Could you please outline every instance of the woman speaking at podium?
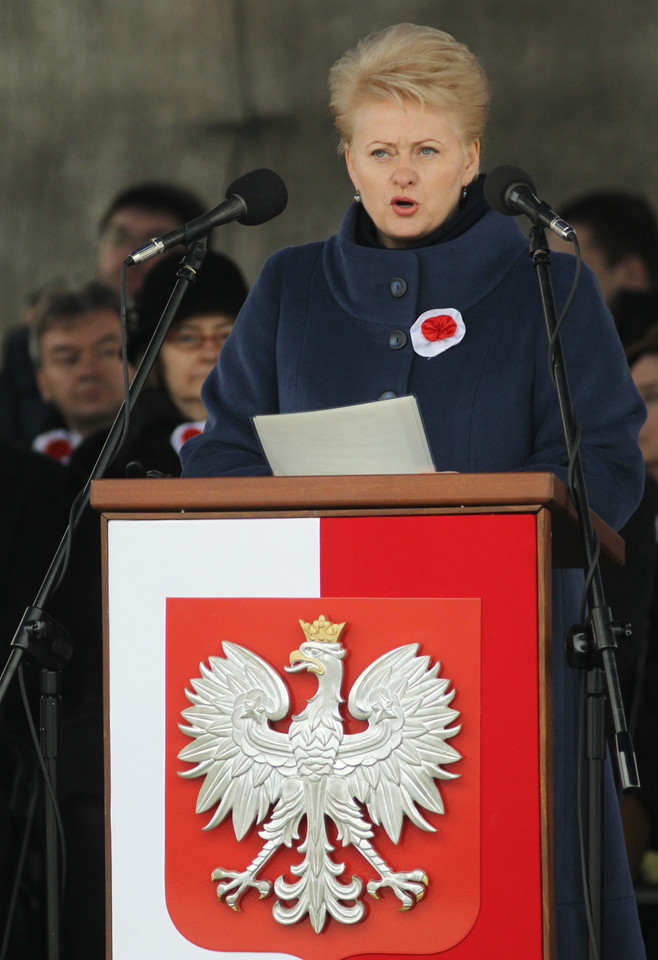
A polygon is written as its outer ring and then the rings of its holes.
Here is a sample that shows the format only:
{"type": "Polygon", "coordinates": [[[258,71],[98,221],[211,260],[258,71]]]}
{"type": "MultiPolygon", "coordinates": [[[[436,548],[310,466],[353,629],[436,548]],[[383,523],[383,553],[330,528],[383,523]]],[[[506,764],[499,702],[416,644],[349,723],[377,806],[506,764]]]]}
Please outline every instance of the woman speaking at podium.
{"type": "MultiPolygon", "coordinates": [[[[268,259],[201,394],[209,416],[205,432],[183,446],[183,476],[253,475],[270,473],[250,421],[256,415],[316,410],[412,394],[417,398],[437,470],[467,472],[547,470],[566,480],[567,459],[556,392],[548,373],[546,332],[538,285],[525,238],[513,220],[488,208],[479,174],[480,146],[489,105],[488,81],[477,59],[465,46],[439,30],[402,23],[368,37],[336,63],[330,73],[331,107],[355,193],[338,233],[325,241],[281,250],[268,259]]],[[[562,336],[573,401],[582,430],[581,449],[591,508],[617,530],[637,506],[643,486],[643,463],[636,441],[645,410],[634,388],[614,327],[591,274],[585,269],[562,336]]],[[[587,957],[587,936],[579,861],[575,802],[577,671],[566,668],[560,642],[578,614],[582,577],[562,570],[555,576],[553,617],[557,647],[554,660],[555,867],[558,959],[587,957]]],[[[644,954],[612,789],[606,820],[606,893],[604,949],[605,960],[639,960],[644,954]]],[[[552,277],[557,304],[565,303],[573,278],[573,257],[554,255],[552,277]]]]}

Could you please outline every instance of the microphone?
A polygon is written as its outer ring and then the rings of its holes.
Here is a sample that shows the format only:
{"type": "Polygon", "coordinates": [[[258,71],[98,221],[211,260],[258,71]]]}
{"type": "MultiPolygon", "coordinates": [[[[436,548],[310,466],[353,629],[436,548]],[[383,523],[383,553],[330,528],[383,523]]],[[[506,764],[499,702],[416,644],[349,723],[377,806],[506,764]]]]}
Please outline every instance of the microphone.
{"type": "Polygon", "coordinates": [[[281,177],[270,169],[261,168],[239,177],[227,188],[225,200],[208,213],[199,216],[134,250],[124,261],[128,265],[138,264],[181,243],[188,245],[208,235],[215,227],[235,220],[246,225],[258,225],[276,217],[286,208],[288,197],[287,190],[281,177]]]}
{"type": "Polygon", "coordinates": [[[484,184],[484,196],[491,207],[498,212],[507,215],[525,214],[533,223],[546,227],[563,240],[572,241],[576,239],[576,233],[573,227],[559,217],[545,202],[538,200],[535,194],[535,186],[530,176],[519,167],[512,165],[504,165],[497,168],[487,175],[484,184]]]}

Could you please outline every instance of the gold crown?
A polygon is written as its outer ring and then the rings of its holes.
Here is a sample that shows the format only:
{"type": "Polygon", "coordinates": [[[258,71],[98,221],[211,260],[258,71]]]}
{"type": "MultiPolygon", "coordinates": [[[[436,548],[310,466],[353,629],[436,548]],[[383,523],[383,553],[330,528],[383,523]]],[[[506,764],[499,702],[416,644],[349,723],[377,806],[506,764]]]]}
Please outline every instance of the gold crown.
{"type": "Polygon", "coordinates": [[[300,619],[299,622],[305,635],[307,641],[313,642],[328,643],[338,642],[340,635],[347,624],[345,622],[338,624],[333,622],[323,615],[320,615],[318,619],[311,624],[300,619]]]}

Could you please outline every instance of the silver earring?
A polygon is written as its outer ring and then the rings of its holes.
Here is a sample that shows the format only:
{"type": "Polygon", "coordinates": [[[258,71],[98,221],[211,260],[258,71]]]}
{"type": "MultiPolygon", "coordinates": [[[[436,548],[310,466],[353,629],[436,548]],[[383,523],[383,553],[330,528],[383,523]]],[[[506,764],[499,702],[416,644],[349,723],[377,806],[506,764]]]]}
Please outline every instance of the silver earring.
{"type": "Polygon", "coordinates": [[[359,191],[357,187],[355,194],[354,195],[354,201],[358,203],[362,202],[361,201],[361,196],[359,191]]]}
{"type": "Polygon", "coordinates": [[[466,185],[463,185],[461,197],[462,203],[464,203],[468,197],[468,184],[464,184],[466,185]]]}

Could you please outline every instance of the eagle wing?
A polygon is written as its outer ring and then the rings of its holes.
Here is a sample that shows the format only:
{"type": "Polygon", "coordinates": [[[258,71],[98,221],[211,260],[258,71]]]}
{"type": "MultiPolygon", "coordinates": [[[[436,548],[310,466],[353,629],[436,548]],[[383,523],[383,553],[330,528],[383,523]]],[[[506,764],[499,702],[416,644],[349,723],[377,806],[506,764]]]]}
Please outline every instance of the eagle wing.
{"type": "Polygon", "coordinates": [[[188,725],[179,724],[181,731],[195,740],[180,751],[178,758],[196,764],[191,770],[179,771],[181,778],[205,777],[197,799],[196,812],[204,812],[216,804],[217,808],[204,830],[217,826],[231,810],[235,835],[239,841],[255,821],[259,823],[264,819],[270,806],[281,797],[285,780],[297,772],[287,734],[271,729],[270,721],[283,719],[289,711],[289,693],[281,677],[265,660],[247,648],[225,641],[222,645],[225,657],[209,657],[209,666],[200,663],[201,677],[191,681],[194,691],[185,690],[192,705],[181,712],[188,725]]]}
{"type": "Polygon", "coordinates": [[[460,713],[450,707],[455,691],[449,689],[450,681],[439,677],[440,663],[431,666],[429,656],[418,656],[418,644],[409,644],[385,653],[368,666],[356,680],[349,694],[348,709],[354,718],[368,721],[367,730],[346,737],[342,740],[333,774],[347,778],[350,794],[366,805],[371,821],[382,825],[391,839],[398,843],[405,813],[420,829],[434,830],[419,811],[417,804],[436,813],[444,813],[443,802],[435,781],[460,776],[444,769],[443,765],[457,761],[462,757],[448,741],[459,732],[461,726],[450,726],[460,713]]]}

